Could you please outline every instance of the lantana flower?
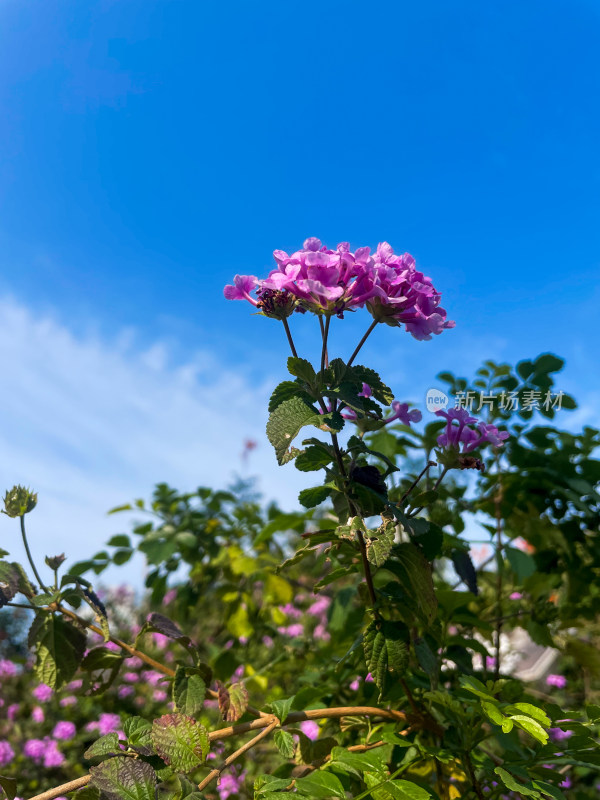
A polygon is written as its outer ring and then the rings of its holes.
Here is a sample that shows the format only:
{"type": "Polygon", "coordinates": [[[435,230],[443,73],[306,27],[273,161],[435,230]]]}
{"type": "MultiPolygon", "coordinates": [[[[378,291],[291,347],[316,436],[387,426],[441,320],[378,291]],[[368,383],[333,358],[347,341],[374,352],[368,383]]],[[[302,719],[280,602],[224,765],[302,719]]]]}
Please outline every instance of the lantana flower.
{"type": "Polygon", "coordinates": [[[509,433],[505,431],[500,431],[493,425],[484,423],[471,416],[465,408],[452,408],[447,411],[443,410],[437,410],[436,415],[445,418],[447,422],[446,429],[436,438],[439,448],[458,450],[461,454],[466,454],[487,444],[491,444],[498,447],[509,437],[509,433]]]}

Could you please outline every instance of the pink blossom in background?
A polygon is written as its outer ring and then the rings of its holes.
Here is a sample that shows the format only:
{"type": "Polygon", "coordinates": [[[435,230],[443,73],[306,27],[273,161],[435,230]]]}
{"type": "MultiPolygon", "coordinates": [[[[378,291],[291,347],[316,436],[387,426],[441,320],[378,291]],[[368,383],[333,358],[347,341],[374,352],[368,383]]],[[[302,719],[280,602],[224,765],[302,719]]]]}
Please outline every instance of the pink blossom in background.
{"type": "Polygon", "coordinates": [[[65,761],[65,757],[58,748],[56,742],[48,740],[44,753],[43,761],[44,767],[49,768],[62,766],[65,761]]]}
{"type": "Polygon", "coordinates": [[[248,637],[244,636],[240,636],[238,640],[241,645],[244,646],[248,643],[249,640],[248,637]]]}
{"type": "Polygon", "coordinates": [[[80,689],[82,687],[83,683],[82,679],[77,679],[72,681],[66,685],[65,689],[71,691],[76,691],[80,689]]]}
{"type": "Polygon", "coordinates": [[[546,678],[546,685],[561,688],[565,688],[567,684],[567,680],[564,676],[557,674],[549,674],[546,678]]]}
{"type": "Polygon", "coordinates": [[[278,632],[284,635],[292,637],[298,637],[304,635],[304,626],[300,623],[297,623],[287,626],[278,627],[278,632]]]}
{"type": "Polygon", "coordinates": [[[74,737],[76,733],[76,727],[74,723],[70,721],[59,721],[55,726],[52,733],[53,738],[60,740],[68,740],[74,737]]]}
{"type": "Polygon", "coordinates": [[[123,674],[123,680],[126,682],[131,683],[135,683],[139,681],[140,680],[140,676],[136,672],[128,671],[123,674]]]}
{"type": "Polygon", "coordinates": [[[39,702],[47,702],[53,695],[53,689],[49,686],[42,683],[35,688],[32,692],[32,696],[39,702]]]}
{"type": "Polygon", "coordinates": [[[269,648],[273,647],[274,643],[274,640],[268,635],[264,635],[262,638],[262,642],[265,647],[269,648]]]}
{"type": "Polygon", "coordinates": [[[314,616],[320,616],[326,613],[331,603],[331,598],[325,595],[321,595],[308,609],[308,613],[314,616]]]}
{"type": "Polygon", "coordinates": [[[239,681],[244,675],[245,669],[245,665],[241,664],[236,668],[231,677],[231,681],[234,682],[239,681]]]}
{"type": "Polygon", "coordinates": [[[115,652],[119,652],[122,650],[121,649],[118,645],[111,641],[109,641],[105,643],[105,648],[111,651],[115,652]]]}
{"type": "Polygon", "coordinates": [[[153,693],[153,697],[154,701],[158,702],[162,702],[166,701],[167,697],[167,693],[163,690],[159,689],[155,689],[153,693]]]}
{"type": "Polygon", "coordinates": [[[328,642],[331,638],[331,636],[323,624],[318,624],[315,628],[313,632],[313,636],[318,640],[328,642]]]}
{"type": "Polygon", "coordinates": [[[279,606],[279,610],[283,613],[290,617],[294,619],[298,619],[302,617],[302,613],[303,613],[301,609],[297,608],[290,603],[285,604],[287,605],[279,606]]]}
{"type": "Polygon", "coordinates": [[[67,707],[73,705],[77,703],[77,698],[73,695],[69,695],[65,697],[60,699],[59,704],[62,707],[67,707]]]}
{"type": "Polygon", "coordinates": [[[489,670],[494,670],[496,665],[496,660],[494,657],[488,656],[486,658],[486,669],[489,670]]]}
{"type": "Polygon", "coordinates": [[[371,673],[369,672],[366,677],[365,679],[365,683],[375,682],[374,681],[374,679],[371,673]]]}
{"type": "Polygon", "coordinates": [[[14,751],[8,741],[0,740],[0,767],[4,767],[12,761],[15,755],[14,751]]]}
{"type": "Polygon", "coordinates": [[[160,673],[156,671],[152,670],[147,670],[142,673],[142,677],[144,681],[152,686],[156,686],[160,682],[164,676],[160,673]]]}
{"type": "Polygon", "coordinates": [[[514,592],[509,595],[509,599],[514,600],[521,600],[523,597],[522,593],[518,592],[514,592]]]}
{"type": "Polygon", "coordinates": [[[45,719],[44,710],[39,706],[35,706],[32,710],[31,715],[32,719],[37,723],[42,723],[45,719]]]}
{"type": "Polygon", "coordinates": [[[40,763],[45,753],[46,745],[44,741],[39,739],[31,739],[26,741],[23,750],[24,755],[38,763],[40,763]]]}
{"type": "Polygon", "coordinates": [[[7,718],[12,721],[16,718],[20,708],[19,704],[12,704],[7,707],[7,718]]]}
{"type": "Polygon", "coordinates": [[[553,741],[563,741],[569,739],[573,735],[573,731],[567,730],[563,730],[557,727],[549,728],[549,733],[553,741]]]}
{"type": "Polygon", "coordinates": [[[158,648],[162,649],[166,648],[169,643],[169,638],[163,634],[156,632],[155,631],[152,635],[153,640],[155,644],[158,648]]]}
{"type": "Polygon", "coordinates": [[[112,732],[117,732],[120,728],[120,719],[119,715],[110,713],[101,713],[99,719],[99,731],[102,736],[112,732]]]}
{"type": "Polygon", "coordinates": [[[317,740],[319,733],[319,727],[317,723],[313,720],[306,720],[301,722],[299,726],[304,735],[312,741],[317,740]]]}
{"type": "Polygon", "coordinates": [[[143,667],[144,663],[141,659],[136,656],[127,659],[127,663],[130,669],[139,669],[143,667]]]}
{"type": "Polygon", "coordinates": [[[165,605],[169,605],[176,599],[177,595],[177,589],[173,588],[167,591],[164,596],[163,601],[165,605]]]}
{"type": "Polygon", "coordinates": [[[118,689],[117,694],[120,699],[126,698],[127,697],[133,695],[134,691],[133,687],[129,686],[120,686],[118,689]]]}
{"type": "Polygon", "coordinates": [[[220,800],[226,800],[231,796],[239,794],[243,784],[246,774],[244,770],[237,775],[235,773],[231,772],[226,773],[221,776],[217,786],[217,790],[220,800]]]}
{"type": "Polygon", "coordinates": [[[358,691],[358,690],[360,686],[360,677],[357,677],[356,679],[349,684],[349,688],[353,691],[358,691]]]}
{"type": "Polygon", "coordinates": [[[12,677],[16,675],[18,671],[18,666],[11,661],[6,659],[0,659],[0,677],[12,677]]]}

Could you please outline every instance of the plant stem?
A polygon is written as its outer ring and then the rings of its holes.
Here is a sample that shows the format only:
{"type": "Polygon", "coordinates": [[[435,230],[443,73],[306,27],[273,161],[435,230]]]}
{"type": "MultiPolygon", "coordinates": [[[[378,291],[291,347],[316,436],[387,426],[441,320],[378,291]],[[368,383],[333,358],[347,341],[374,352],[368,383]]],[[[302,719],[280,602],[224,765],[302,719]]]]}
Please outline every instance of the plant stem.
{"type": "Polygon", "coordinates": [[[27,538],[24,520],[24,515],[20,515],[20,526],[24,545],[28,559],[34,574],[40,586],[46,593],[50,594],[51,590],[45,585],[39,574],[32,557],[27,538]]]}
{"type": "Polygon", "coordinates": [[[477,779],[473,764],[470,755],[470,754],[467,750],[465,753],[465,765],[469,774],[473,789],[479,800],[485,800],[485,798],[481,787],[477,779]]]}
{"type": "Polygon", "coordinates": [[[208,776],[207,775],[197,787],[201,791],[212,782],[215,778],[219,777],[224,770],[240,756],[256,745],[258,742],[268,736],[280,723],[278,719],[274,719],[269,726],[239,748],[235,752],[228,756],[220,768],[211,770],[208,776]]]}
{"type": "Polygon", "coordinates": [[[328,365],[328,350],[327,348],[329,329],[332,316],[328,315],[324,324],[321,316],[319,316],[320,326],[321,326],[322,340],[321,367],[321,372],[323,372],[328,365]]]}
{"type": "Polygon", "coordinates": [[[403,495],[398,502],[398,506],[409,496],[416,487],[424,475],[432,466],[437,466],[436,462],[428,460],[426,465],[418,476],[413,482],[407,491],[403,495]]]}
{"type": "Polygon", "coordinates": [[[374,320],[360,341],[352,354],[347,363],[347,367],[351,366],[354,360],[367,339],[378,323],[378,321],[374,320]]]}
{"type": "MultiPolygon", "coordinates": [[[[445,466],[442,471],[435,484],[434,483],[433,491],[437,490],[443,479],[451,467],[445,466]]],[[[423,510],[424,506],[421,506],[411,512],[408,516],[411,518],[415,516],[423,510]]]]}
{"type": "Polygon", "coordinates": [[[496,522],[496,559],[497,563],[496,600],[495,662],[494,673],[495,680],[498,680],[500,673],[500,644],[503,620],[502,592],[503,588],[503,552],[502,529],[502,512],[501,507],[503,492],[500,476],[499,465],[499,456],[497,456],[496,462],[498,469],[497,475],[498,479],[497,491],[494,498],[496,522]]]}
{"type": "Polygon", "coordinates": [[[287,337],[291,350],[293,356],[297,358],[298,356],[291,333],[287,318],[283,318],[282,320],[287,337]]]}

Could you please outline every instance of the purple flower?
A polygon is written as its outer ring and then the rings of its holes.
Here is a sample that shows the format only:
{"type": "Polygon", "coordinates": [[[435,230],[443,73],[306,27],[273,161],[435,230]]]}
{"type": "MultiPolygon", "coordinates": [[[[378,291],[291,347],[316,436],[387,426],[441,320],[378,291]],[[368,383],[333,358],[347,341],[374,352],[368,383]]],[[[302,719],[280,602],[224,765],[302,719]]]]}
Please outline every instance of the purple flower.
{"type": "Polygon", "coordinates": [[[374,681],[374,679],[371,673],[369,671],[365,679],[365,683],[375,682],[374,681]]]}
{"type": "Polygon", "coordinates": [[[246,776],[246,772],[242,771],[237,774],[234,771],[226,773],[220,777],[217,787],[217,791],[219,795],[220,800],[226,800],[231,796],[240,794],[246,776]]]}
{"type": "Polygon", "coordinates": [[[323,624],[318,624],[313,631],[313,635],[316,640],[325,641],[329,641],[331,638],[331,636],[323,624]]]}
{"type": "Polygon", "coordinates": [[[164,605],[169,605],[176,599],[177,595],[177,589],[173,588],[167,591],[163,599],[164,605]]]}
{"type": "Polygon", "coordinates": [[[128,671],[123,674],[123,680],[129,683],[135,683],[139,681],[140,677],[137,672],[128,671]]]}
{"type": "Polygon", "coordinates": [[[0,659],[0,677],[12,677],[16,675],[18,671],[17,665],[11,661],[6,659],[0,659]]]}
{"type": "Polygon", "coordinates": [[[56,739],[61,740],[68,740],[74,737],[76,733],[76,727],[74,723],[70,721],[59,721],[55,726],[51,735],[56,739]]]}
{"type": "Polygon", "coordinates": [[[118,645],[111,641],[107,641],[104,645],[106,649],[115,652],[119,652],[122,650],[121,649],[118,645]]]}
{"type": "Polygon", "coordinates": [[[120,728],[120,719],[119,715],[110,713],[101,713],[97,724],[100,735],[102,736],[112,732],[117,732],[120,728]]]}
{"type": "Polygon", "coordinates": [[[556,674],[549,674],[546,678],[546,685],[561,688],[565,688],[567,684],[566,678],[562,675],[556,674]]]}
{"type": "Polygon", "coordinates": [[[40,763],[44,755],[46,747],[46,743],[42,740],[38,739],[31,739],[26,741],[23,749],[24,755],[32,759],[37,763],[40,763]]]}
{"type": "Polygon", "coordinates": [[[571,788],[572,784],[572,783],[571,779],[567,776],[559,785],[560,788],[564,788],[566,789],[571,788]]]}
{"type": "Polygon", "coordinates": [[[291,637],[295,637],[302,636],[304,632],[304,626],[300,623],[296,623],[285,627],[287,626],[282,626],[278,628],[278,632],[291,637]]]}
{"type": "Polygon", "coordinates": [[[349,688],[353,691],[358,691],[358,690],[360,686],[360,677],[357,677],[356,679],[349,684],[349,688]]]}
{"type": "Polygon", "coordinates": [[[62,766],[66,760],[64,755],[59,751],[56,742],[49,740],[51,741],[47,741],[46,747],[44,753],[43,761],[44,767],[49,768],[62,766]]]}
{"type": "Polygon", "coordinates": [[[160,673],[156,671],[152,670],[147,670],[142,673],[143,680],[152,686],[157,686],[164,676],[160,673]]]}
{"type": "Polygon", "coordinates": [[[508,431],[499,432],[495,426],[479,422],[464,408],[452,408],[447,411],[439,409],[435,415],[445,418],[447,422],[445,431],[437,437],[438,447],[459,450],[463,455],[489,443],[499,447],[509,436],[508,431]],[[477,429],[469,427],[477,423],[477,429]]]}
{"type": "Polygon", "coordinates": [[[283,613],[292,618],[297,619],[301,618],[302,614],[302,611],[294,606],[290,603],[283,606],[279,606],[279,610],[283,613]]]}
{"type": "Polygon", "coordinates": [[[156,702],[162,702],[166,701],[167,697],[167,693],[163,690],[159,689],[155,689],[153,693],[153,700],[156,702]]]}
{"type": "Polygon", "coordinates": [[[73,695],[69,695],[65,697],[60,699],[59,704],[62,707],[67,707],[71,705],[73,705],[77,703],[77,698],[73,695]]]}
{"type": "Polygon", "coordinates": [[[35,706],[32,710],[31,715],[32,719],[37,723],[43,723],[45,719],[44,710],[39,706],[35,706]]]}
{"type": "Polygon", "coordinates": [[[562,729],[557,727],[549,728],[549,733],[553,741],[563,741],[569,739],[573,735],[573,731],[568,730],[566,731],[562,729]]]}
{"type": "Polygon", "coordinates": [[[273,647],[274,643],[274,640],[268,635],[264,635],[262,638],[262,642],[265,647],[269,648],[273,647]]]}
{"type": "Polygon", "coordinates": [[[224,289],[224,295],[226,299],[233,300],[238,300],[245,299],[255,306],[257,305],[257,301],[250,296],[250,292],[254,290],[257,284],[258,280],[255,276],[249,275],[236,275],[234,278],[234,285],[227,285],[224,289]]]}
{"type": "Polygon", "coordinates": [[[32,693],[33,697],[40,702],[47,702],[53,695],[53,689],[49,686],[42,683],[33,690],[32,693]]]}
{"type": "Polygon", "coordinates": [[[117,692],[117,696],[121,699],[125,698],[132,695],[134,691],[133,687],[129,686],[120,686],[117,692]]]}
{"type": "Polygon", "coordinates": [[[523,594],[519,592],[514,592],[509,595],[509,599],[514,600],[519,600],[523,598],[523,594]]]}
{"type": "Polygon", "coordinates": [[[0,767],[3,767],[10,763],[13,759],[15,754],[9,742],[4,740],[0,740],[0,767]]]}
{"type": "Polygon", "coordinates": [[[319,617],[326,613],[331,603],[331,598],[326,595],[321,595],[307,610],[309,614],[319,617]]]}
{"type": "Polygon", "coordinates": [[[299,726],[304,735],[312,741],[314,741],[318,738],[319,732],[319,726],[315,721],[311,720],[306,720],[301,722],[299,726]]]}
{"type": "Polygon", "coordinates": [[[16,718],[20,708],[19,704],[12,704],[7,707],[7,718],[12,721],[16,718]]]}
{"type": "Polygon", "coordinates": [[[384,421],[388,424],[396,420],[400,420],[404,425],[409,426],[414,422],[418,422],[422,420],[422,415],[420,411],[416,409],[409,410],[408,404],[394,400],[392,403],[392,408],[393,414],[384,421]]]}

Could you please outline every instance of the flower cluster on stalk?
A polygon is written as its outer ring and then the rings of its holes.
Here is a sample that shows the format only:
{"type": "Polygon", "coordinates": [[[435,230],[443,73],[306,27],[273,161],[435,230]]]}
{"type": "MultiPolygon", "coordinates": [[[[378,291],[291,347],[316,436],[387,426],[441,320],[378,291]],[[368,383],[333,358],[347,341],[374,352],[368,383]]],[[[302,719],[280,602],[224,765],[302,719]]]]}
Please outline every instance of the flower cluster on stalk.
{"type": "Polygon", "coordinates": [[[407,331],[417,340],[427,340],[455,324],[440,305],[441,295],[433,285],[431,279],[416,269],[415,259],[409,254],[396,255],[388,242],[381,242],[374,253],[366,246],[352,252],[347,242],[340,243],[335,250],[327,249],[318,238],[307,238],[302,249],[290,254],[276,249],[273,254],[277,265],[266,278],[260,279],[253,275],[236,275],[233,284],[225,287],[224,294],[227,299],[246,299],[267,317],[284,319],[295,312],[310,312],[320,315],[343,317],[344,312],[366,307],[375,321],[394,326],[404,325],[407,331]]]}

